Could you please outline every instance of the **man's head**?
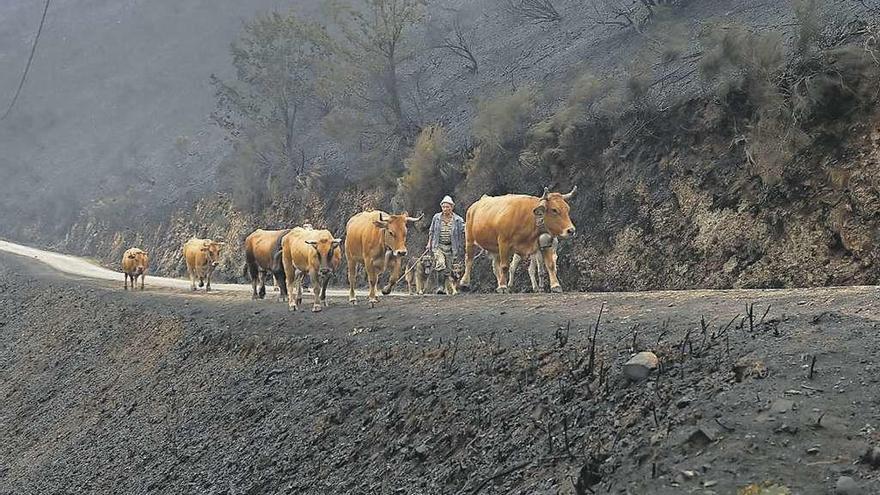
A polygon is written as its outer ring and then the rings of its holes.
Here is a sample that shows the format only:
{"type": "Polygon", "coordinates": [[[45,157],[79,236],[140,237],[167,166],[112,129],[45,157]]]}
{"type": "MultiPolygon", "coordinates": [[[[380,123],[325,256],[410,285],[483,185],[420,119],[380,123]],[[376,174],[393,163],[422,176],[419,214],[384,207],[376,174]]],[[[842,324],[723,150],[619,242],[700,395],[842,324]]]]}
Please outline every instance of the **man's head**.
{"type": "Polygon", "coordinates": [[[446,195],[441,201],[440,206],[441,210],[444,214],[448,214],[452,212],[454,208],[454,202],[450,196],[446,195]]]}

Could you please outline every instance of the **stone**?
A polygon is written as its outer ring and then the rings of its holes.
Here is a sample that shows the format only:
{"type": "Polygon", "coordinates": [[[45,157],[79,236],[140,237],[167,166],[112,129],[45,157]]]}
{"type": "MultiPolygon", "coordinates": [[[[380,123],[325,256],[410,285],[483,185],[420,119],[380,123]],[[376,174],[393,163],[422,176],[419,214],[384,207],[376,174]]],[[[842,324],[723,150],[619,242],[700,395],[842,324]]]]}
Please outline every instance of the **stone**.
{"type": "Polygon", "coordinates": [[[861,457],[861,461],[875,469],[880,467],[880,448],[876,447],[869,447],[865,453],[861,457]]]}
{"type": "Polygon", "coordinates": [[[658,368],[659,364],[659,360],[653,352],[638,352],[623,365],[623,372],[631,381],[639,381],[648,377],[652,371],[658,368]]]}
{"type": "Polygon", "coordinates": [[[780,399],[775,401],[774,401],[770,408],[770,412],[774,414],[783,414],[793,409],[794,407],[794,402],[790,400],[786,399],[780,399]]]}
{"type": "Polygon", "coordinates": [[[862,495],[863,493],[860,486],[857,484],[853,478],[846,476],[841,476],[837,481],[835,487],[835,493],[838,495],[862,495]]]}

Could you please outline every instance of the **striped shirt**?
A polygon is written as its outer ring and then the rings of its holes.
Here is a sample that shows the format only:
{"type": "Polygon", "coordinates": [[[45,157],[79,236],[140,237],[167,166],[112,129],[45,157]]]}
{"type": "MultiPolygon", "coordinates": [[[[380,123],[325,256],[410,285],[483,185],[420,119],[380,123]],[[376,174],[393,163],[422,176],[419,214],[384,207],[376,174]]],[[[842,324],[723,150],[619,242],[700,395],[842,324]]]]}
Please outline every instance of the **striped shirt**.
{"type": "Polygon", "coordinates": [[[452,230],[453,222],[451,217],[448,221],[444,219],[441,221],[440,238],[439,243],[445,245],[451,245],[452,241],[452,230]]]}

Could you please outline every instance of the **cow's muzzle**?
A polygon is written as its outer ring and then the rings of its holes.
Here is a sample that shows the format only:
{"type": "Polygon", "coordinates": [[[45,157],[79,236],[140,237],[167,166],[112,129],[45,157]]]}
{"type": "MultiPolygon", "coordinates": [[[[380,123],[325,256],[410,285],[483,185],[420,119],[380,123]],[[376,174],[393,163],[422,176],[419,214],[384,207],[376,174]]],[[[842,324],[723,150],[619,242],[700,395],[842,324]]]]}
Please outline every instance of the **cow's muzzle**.
{"type": "Polygon", "coordinates": [[[576,235],[576,229],[573,225],[565,231],[563,237],[575,237],[576,235]]]}
{"type": "Polygon", "coordinates": [[[401,250],[394,251],[394,256],[403,257],[405,257],[407,254],[407,250],[405,249],[401,250]]]}
{"type": "Polygon", "coordinates": [[[219,266],[219,263],[215,261],[215,262],[210,263],[212,264],[210,265],[215,268],[219,266]]]}
{"type": "Polygon", "coordinates": [[[320,274],[323,276],[330,275],[328,274],[332,273],[332,269],[328,267],[322,267],[320,270],[320,274]]]}

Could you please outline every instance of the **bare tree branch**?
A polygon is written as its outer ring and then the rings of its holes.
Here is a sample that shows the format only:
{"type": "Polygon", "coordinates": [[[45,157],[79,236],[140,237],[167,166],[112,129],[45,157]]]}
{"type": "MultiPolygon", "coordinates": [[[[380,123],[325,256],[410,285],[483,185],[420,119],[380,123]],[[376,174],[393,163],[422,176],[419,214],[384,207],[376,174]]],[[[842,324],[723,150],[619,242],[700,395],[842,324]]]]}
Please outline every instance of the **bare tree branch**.
{"type": "Polygon", "coordinates": [[[516,16],[536,22],[559,22],[562,18],[550,0],[502,0],[502,8],[512,14],[516,16]]]}
{"type": "Polygon", "coordinates": [[[473,46],[473,31],[466,33],[462,27],[460,22],[457,18],[453,21],[452,28],[452,32],[443,39],[443,41],[433,47],[435,49],[445,49],[450,51],[457,56],[464,58],[467,62],[469,71],[473,74],[478,73],[478,64],[471,47],[473,46]]]}

